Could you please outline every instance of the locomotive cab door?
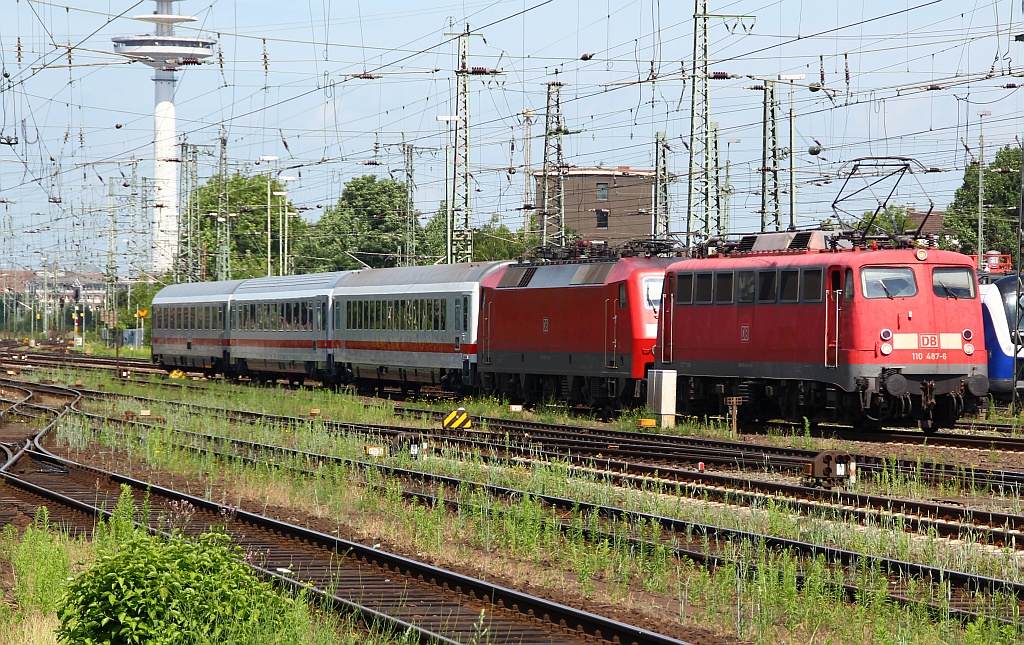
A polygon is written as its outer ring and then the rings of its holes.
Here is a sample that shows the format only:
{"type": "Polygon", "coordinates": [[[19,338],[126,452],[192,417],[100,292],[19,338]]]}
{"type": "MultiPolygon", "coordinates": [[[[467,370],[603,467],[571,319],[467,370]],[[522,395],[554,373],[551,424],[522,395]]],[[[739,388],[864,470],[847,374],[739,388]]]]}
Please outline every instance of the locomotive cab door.
{"type": "Polygon", "coordinates": [[[840,345],[840,323],[842,318],[844,293],[843,284],[843,271],[841,267],[834,266],[829,268],[825,296],[825,328],[824,333],[825,347],[824,358],[826,367],[838,368],[838,356],[840,345]]]}
{"type": "Polygon", "coordinates": [[[660,327],[658,337],[661,344],[660,350],[662,363],[668,365],[673,361],[673,324],[675,293],[675,274],[667,273],[665,278],[659,322],[660,327]]]}

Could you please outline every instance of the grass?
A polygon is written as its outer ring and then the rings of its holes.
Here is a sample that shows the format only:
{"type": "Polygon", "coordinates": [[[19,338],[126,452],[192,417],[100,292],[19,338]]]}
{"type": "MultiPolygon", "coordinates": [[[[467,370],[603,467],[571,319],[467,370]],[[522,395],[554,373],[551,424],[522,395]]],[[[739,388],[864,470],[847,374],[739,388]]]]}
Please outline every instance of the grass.
{"type": "MultiPolygon", "coordinates": [[[[59,642],[55,632],[59,625],[57,611],[73,579],[91,567],[96,556],[98,543],[86,538],[76,538],[50,525],[44,506],[37,515],[35,522],[20,533],[9,524],[0,533],[0,564],[11,572],[12,585],[4,592],[4,602],[0,604],[0,643],[17,643],[21,645],[54,645],[59,642]]],[[[314,645],[367,645],[412,644],[406,635],[393,633],[384,628],[372,626],[368,628],[358,623],[357,618],[340,616],[307,596],[286,594],[296,602],[289,604],[288,616],[282,616],[275,629],[268,631],[254,627],[238,635],[232,642],[242,644],[300,643],[314,645]]],[[[167,643],[204,643],[203,634],[180,634],[167,643]]]]}
{"type": "MultiPolygon", "coordinates": [[[[567,591],[580,597],[633,606],[642,596],[685,623],[703,624],[759,642],[846,642],[851,632],[859,642],[889,642],[883,637],[899,633],[908,642],[971,642],[975,631],[994,639],[991,625],[962,630],[954,623],[883,602],[883,581],[865,574],[863,596],[853,605],[837,602],[835,573],[822,563],[807,565],[790,556],[757,550],[755,545],[736,545],[742,564],[716,569],[673,558],[666,549],[638,547],[636,537],[660,538],[655,526],[620,522],[605,539],[589,539],[598,519],[579,512],[571,515],[566,533],[557,528],[561,518],[528,495],[512,504],[491,498],[475,488],[446,492],[462,501],[459,512],[449,513],[443,506],[409,503],[400,494],[401,484],[377,469],[337,468],[322,471],[311,481],[301,481],[287,471],[219,461],[174,450],[174,432],[152,431],[127,447],[113,429],[106,430],[104,441],[130,450],[132,457],[200,482],[207,496],[222,496],[221,502],[241,505],[242,499],[296,508],[354,528],[372,539],[391,538],[442,563],[477,563],[486,570],[567,591]],[[810,575],[802,587],[796,583],[796,571],[810,575]]],[[[445,473],[467,479],[630,508],[685,519],[786,536],[902,559],[954,564],[967,570],[984,570],[1019,579],[1015,553],[1004,551],[998,558],[977,544],[950,550],[948,541],[911,536],[896,519],[879,516],[877,524],[857,530],[832,517],[801,518],[785,505],[768,499],[762,507],[738,512],[733,506],[708,504],[688,497],[682,490],[653,486],[643,490],[623,490],[597,477],[570,477],[568,465],[558,463],[501,468],[465,456],[414,461],[403,455],[389,460],[393,465],[445,473]]],[[[168,425],[242,437],[361,459],[364,441],[329,434],[315,420],[299,428],[260,424],[238,426],[181,411],[168,425]]],[[[69,424],[60,431],[68,445],[83,445],[85,429],[69,424]]]]}

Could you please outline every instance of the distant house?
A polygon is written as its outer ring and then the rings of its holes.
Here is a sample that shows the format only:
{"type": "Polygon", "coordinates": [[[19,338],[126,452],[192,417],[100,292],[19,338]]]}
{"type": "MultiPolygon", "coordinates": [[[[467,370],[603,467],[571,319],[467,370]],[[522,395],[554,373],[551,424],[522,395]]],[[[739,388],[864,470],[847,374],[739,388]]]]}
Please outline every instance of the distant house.
{"type": "Polygon", "coordinates": [[[946,213],[940,210],[933,210],[930,214],[925,211],[918,211],[911,208],[906,211],[908,222],[912,224],[915,231],[927,214],[927,219],[920,235],[922,237],[935,236],[936,239],[949,238],[950,234],[944,229],[943,223],[946,213]]]}
{"type": "MultiPolygon", "coordinates": [[[[586,240],[616,242],[651,236],[653,229],[654,199],[653,191],[655,171],[620,166],[615,168],[568,168],[564,180],[565,227],[586,240]]],[[[536,171],[535,227],[539,231],[545,220],[543,197],[544,171],[536,171]]],[[[557,177],[552,173],[549,177],[549,203],[552,211],[557,210],[557,177]]],[[[554,235],[556,231],[548,230],[548,236],[554,235]]]]}

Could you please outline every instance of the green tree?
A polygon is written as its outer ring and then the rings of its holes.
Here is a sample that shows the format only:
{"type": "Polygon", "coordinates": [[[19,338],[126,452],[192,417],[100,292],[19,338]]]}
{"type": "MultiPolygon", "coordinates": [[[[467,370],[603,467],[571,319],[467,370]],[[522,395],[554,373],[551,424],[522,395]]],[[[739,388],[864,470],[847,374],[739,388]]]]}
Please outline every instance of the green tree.
{"type": "MultiPolygon", "coordinates": [[[[512,232],[505,224],[499,224],[495,217],[492,221],[474,230],[473,237],[473,261],[484,261],[514,259],[523,255],[536,246],[538,242],[535,236],[525,236],[522,230],[512,232]]],[[[443,201],[435,214],[426,224],[419,248],[421,257],[431,262],[446,256],[446,209],[443,201]]]]}
{"type": "Polygon", "coordinates": [[[404,183],[390,179],[380,179],[372,175],[366,175],[348,180],[336,205],[327,209],[319,221],[310,227],[303,238],[296,243],[296,271],[301,273],[343,270],[368,266],[376,268],[397,266],[400,262],[406,234],[406,189],[404,183]]]}
{"type": "MultiPolygon", "coordinates": [[[[267,202],[270,194],[271,254],[272,266],[277,267],[280,261],[278,252],[281,229],[281,214],[295,211],[294,206],[284,197],[272,193],[285,192],[286,187],[275,178],[264,175],[245,175],[237,173],[223,181],[223,203],[226,213],[234,213],[228,218],[230,226],[229,252],[231,257],[231,279],[266,276],[267,240],[267,202]]],[[[217,237],[218,217],[208,215],[217,212],[222,203],[222,181],[218,174],[197,189],[195,197],[200,215],[200,245],[205,248],[206,277],[210,280],[216,279],[217,237]]],[[[290,240],[303,239],[309,226],[299,217],[291,217],[288,224],[290,240]]]]}
{"type": "Polygon", "coordinates": [[[870,211],[866,211],[858,222],[854,224],[855,229],[862,232],[867,228],[870,221],[870,228],[867,232],[867,236],[888,235],[892,234],[899,235],[916,231],[916,226],[907,215],[907,210],[905,206],[891,206],[877,213],[870,211]]]}
{"type": "MultiPolygon", "coordinates": [[[[1016,238],[1019,216],[1021,150],[1017,147],[1005,146],[996,153],[995,160],[987,164],[983,172],[985,209],[984,216],[984,228],[985,250],[995,250],[1005,254],[1016,254],[1017,243],[1016,238]]],[[[952,203],[948,206],[943,226],[957,241],[952,247],[964,253],[973,254],[977,252],[978,203],[978,163],[974,162],[965,168],[963,184],[956,190],[952,203]]]]}

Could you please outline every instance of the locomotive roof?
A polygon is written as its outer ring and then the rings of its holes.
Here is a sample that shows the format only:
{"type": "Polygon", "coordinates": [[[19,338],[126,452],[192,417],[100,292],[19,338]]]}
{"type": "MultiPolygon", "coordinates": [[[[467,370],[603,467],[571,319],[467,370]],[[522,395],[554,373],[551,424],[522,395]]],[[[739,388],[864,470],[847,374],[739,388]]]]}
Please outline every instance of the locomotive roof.
{"type": "Polygon", "coordinates": [[[500,288],[550,288],[574,285],[599,285],[624,280],[638,270],[649,269],[656,269],[661,273],[676,259],[657,257],[650,258],[629,257],[613,260],[581,261],[543,263],[526,263],[508,266],[495,287],[500,288]]]}
{"type": "MultiPolygon", "coordinates": [[[[847,249],[836,251],[820,250],[755,253],[743,253],[721,257],[683,259],[673,264],[668,270],[675,271],[706,271],[719,269],[784,267],[789,266],[821,266],[832,265],[856,267],[867,265],[919,263],[915,255],[919,249],[906,248],[902,249],[847,249]]],[[[957,252],[934,249],[925,249],[927,253],[926,263],[962,264],[973,265],[974,263],[970,258],[957,252]]]]}

